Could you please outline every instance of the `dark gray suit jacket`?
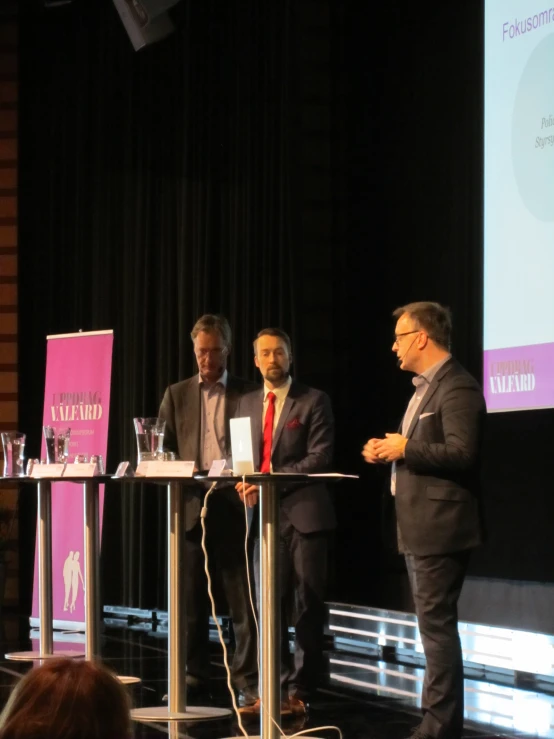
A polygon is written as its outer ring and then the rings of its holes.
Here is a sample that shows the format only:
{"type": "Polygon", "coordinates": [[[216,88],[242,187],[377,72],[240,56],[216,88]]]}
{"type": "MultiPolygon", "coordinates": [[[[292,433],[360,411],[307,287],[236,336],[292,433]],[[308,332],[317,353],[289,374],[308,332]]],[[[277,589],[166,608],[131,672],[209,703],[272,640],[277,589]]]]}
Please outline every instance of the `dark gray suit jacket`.
{"type": "Polygon", "coordinates": [[[481,388],[474,378],[454,359],[450,359],[437,372],[415,413],[407,433],[408,441],[405,451],[405,458],[397,463],[395,501],[398,525],[403,543],[411,553],[422,556],[456,552],[477,546],[483,539],[479,481],[480,453],[486,406],[481,388]]]}
{"type": "MultiPolygon", "coordinates": [[[[159,416],[166,421],[164,441],[164,449],[175,452],[181,460],[194,461],[198,468],[200,454],[201,414],[201,402],[199,376],[197,375],[169,386],[166,390],[159,409],[159,416]]],[[[225,453],[227,460],[231,457],[230,444],[229,420],[236,415],[239,399],[244,393],[260,387],[250,381],[228,374],[225,396],[225,453]]],[[[196,488],[187,488],[186,499],[186,529],[190,530],[198,521],[205,489],[200,486],[196,488]]],[[[225,495],[238,505],[242,505],[233,486],[216,491],[218,495],[225,495]]]]}
{"type": "MultiPolygon", "coordinates": [[[[272,450],[272,464],[274,472],[306,473],[324,473],[331,469],[334,439],[334,421],[329,397],[323,392],[303,385],[293,380],[273,435],[272,450]]],[[[286,512],[293,526],[303,534],[332,529],[336,526],[335,514],[327,486],[319,483],[305,486],[291,485],[281,489],[281,506],[286,512]]],[[[251,421],[255,469],[259,471],[263,435],[262,422],[264,392],[263,387],[240,398],[237,417],[250,417],[251,421]]]]}

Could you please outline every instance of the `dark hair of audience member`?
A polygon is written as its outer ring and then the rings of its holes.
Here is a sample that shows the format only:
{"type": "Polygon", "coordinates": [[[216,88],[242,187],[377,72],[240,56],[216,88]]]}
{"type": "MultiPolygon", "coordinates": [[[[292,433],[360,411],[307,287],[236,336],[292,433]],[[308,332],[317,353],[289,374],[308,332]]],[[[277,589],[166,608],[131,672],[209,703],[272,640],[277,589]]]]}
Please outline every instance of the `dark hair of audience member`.
{"type": "Polygon", "coordinates": [[[127,739],[131,734],[130,702],[124,687],[109,670],[93,662],[54,658],[29,672],[17,683],[0,716],[0,739],[127,739]]]}

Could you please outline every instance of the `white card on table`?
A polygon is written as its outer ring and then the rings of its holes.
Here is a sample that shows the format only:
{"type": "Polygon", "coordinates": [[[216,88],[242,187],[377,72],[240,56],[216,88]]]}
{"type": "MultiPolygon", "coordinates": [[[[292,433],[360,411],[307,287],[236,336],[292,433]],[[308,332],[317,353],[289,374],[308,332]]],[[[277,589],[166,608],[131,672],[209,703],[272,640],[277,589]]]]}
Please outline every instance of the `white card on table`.
{"type": "Polygon", "coordinates": [[[35,464],[32,470],[31,477],[36,478],[53,478],[62,477],[65,465],[62,463],[53,463],[51,464],[35,464]]]}
{"type": "Polygon", "coordinates": [[[92,477],[98,474],[98,466],[96,462],[90,462],[86,463],[77,463],[67,464],[63,476],[65,478],[81,478],[92,477]]]}
{"type": "Polygon", "coordinates": [[[127,477],[134,477],[134,472],[131,466],[129,461],[122,461],[118,466],[115,473],[114,477],[118,478],[127,477]]]}
{"type": "Polygon", "coordinates": [[[212,464],[208,473],[208,477],[217,477],[221,476],[226,464],[226,459],[220,460],[213,460],[212,464]]]}
{"type": "Polygon", "coordinates": [[[192,478],[194,471],[194,462],[186,461],[161,461],[154,460],[150,461],[143,461],[139,463],[136,473],[139,476],[143,476],[153,478],[169,478],[173,477],[192,478]]]}

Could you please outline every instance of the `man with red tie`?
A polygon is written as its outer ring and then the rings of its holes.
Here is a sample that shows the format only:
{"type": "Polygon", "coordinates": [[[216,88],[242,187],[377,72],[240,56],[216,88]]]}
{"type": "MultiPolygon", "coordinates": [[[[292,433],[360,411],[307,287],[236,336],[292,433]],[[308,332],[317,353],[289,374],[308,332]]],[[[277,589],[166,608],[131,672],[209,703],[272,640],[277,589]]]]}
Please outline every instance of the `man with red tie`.
{"type": "MultiPolygon", "coordinates": [[[[321,672],[325,610],[324,602],[327,574],[327,557],[330,532],[337,525],[329,493],[325,485],[313,484],[305,486],[293,485],[281,489],[281,527],[282,661],[281,676],[283,713],[304,714],[317,685],[321,672]],[[288,648],[288,629],[292,607],[294,605],[295,648],[293,660],[288,648]]],[[[334,423],[329,397],[323,392],[303,385],[292,379],[289,373],[292,357],[290,337],[281,329],[269,328],[259,332],[254,344],[254,360],[264,380],[264,388],[246,394],[240,399],[237,416],[251,418],[254,457],[256,468],[261,472],[322,473],[330,470],[333,451],[334,423]]],[[[239,483],[236,488],[251,508],[258,502],[258,486],[239,483]]],[[[259,541],[256,528],[255,563],[259,563],[259,541]]],[[[259,588],[259,572],[256,578],[259,588]]]]}

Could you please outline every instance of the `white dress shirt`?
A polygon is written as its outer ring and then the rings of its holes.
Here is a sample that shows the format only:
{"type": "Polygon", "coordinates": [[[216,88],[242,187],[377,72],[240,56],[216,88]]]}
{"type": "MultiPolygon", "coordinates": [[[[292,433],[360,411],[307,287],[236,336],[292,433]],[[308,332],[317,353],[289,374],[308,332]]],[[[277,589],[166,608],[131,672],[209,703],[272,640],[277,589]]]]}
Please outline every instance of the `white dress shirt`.
{"type": "MultiPolygon", "coordinates": [[[[405,437],[408,431],[416,411],[423,399],[433,379],[442,366],[453,356],[449,353],[447,356],[430,367],[425,371],[411,380],[415,387],[415,391],[410,400],[402,422],[401,434],[405,437]]],[[[393,462],[391,472],[391,493],[394,497],[396,493],[396,462],[393,462]]]]}
{"type": "Polygon", "coordinates": [[[264,384],[264,395],[262,421],[262,429],[264,428],[265,418],[269,402],[267,397],[269,392],[273,392],[276,397],[275,404],[275,410],[273,427],[274,431],[277,426],[284,404],[285,400],[288,395],[292,379],[289,374],[287,381],[280,387],[273,389],[264,384]]]}
{"type": "Polygon", "coordinates": [[[199,380],[201,399],[201,437],[199,467],[203,470],[209,470],[213,461],[217,459],[225,459],[225,397],[228,374],[226,369],[219,380],[211,384],[206,383],[199,374],[199,380]]]}

